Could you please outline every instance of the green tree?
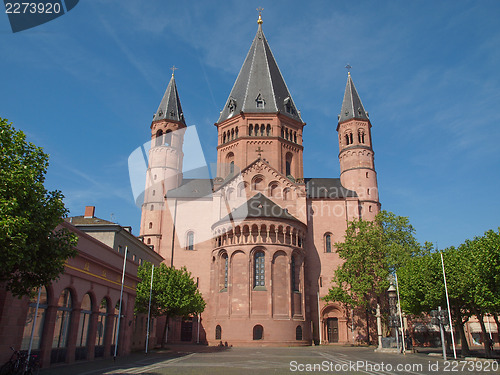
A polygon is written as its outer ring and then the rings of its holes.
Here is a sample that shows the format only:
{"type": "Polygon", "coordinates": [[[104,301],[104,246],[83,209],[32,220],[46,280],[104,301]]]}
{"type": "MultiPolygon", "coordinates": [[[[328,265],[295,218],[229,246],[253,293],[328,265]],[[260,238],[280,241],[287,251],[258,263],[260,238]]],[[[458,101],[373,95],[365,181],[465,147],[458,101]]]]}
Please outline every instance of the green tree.
{"type": "Polygon", "coordinates": [[[483,317],[485,313],[490,313],[495,315],[495,319],[498,329],[498,319],[497,315],[500,310],[500,227],[497,232],[490,230],[486,232],[483,236],[474,238],[472,241],[468,241],[463,245],[470,248],[470,255],[469,262],[473,265],[474,273],[474,286],[473,290],[474,306],[474,311],[479,321],[482,331],[484,348],[488,356],[491,356],[489,345],[489,336],[486,330],[483,317]]]}
{"type": "MultiPolygon", "coordinates": [[[[446,309],[447,305],[440,252],[436,252],[432,248],[428,248],[424,253],[413,258],[398,271],[398,277],[402,309],[406,312],[415,315],[428,314],[440,306],[446,309]]],[[[462,355],[469,355],[469,349],[464,329],[465,324],[473,313],[474,302],[473,298],[474,280],[473,276],[474,272],[470,259],[471,255],[468,247],[462,245],[458,248],[450,247],[442,251],[446,274],[450,305],[454,327],[458,329],[462,344],[462,355]]]]}
{"type": "Polygon", "coordinates": [[[68,258],[76,255],[76,237],[64,229],[54,230],[68,213],[63,203],[63,194],[59,191],[47,191],[44,185],[45,176],[48,165],[48,156],[38,147],[26,141],[26,137],[23,132],[15,130],[7,120],[0,118],[0,247],[2,254],[2,262],[0,262],[0,282],[16,296],[29,295],[34,288],[47,284],[56,279],[64,270],[64,263],[68,258]]]}
{"type": "MultiPolygon", "coordinates": [[[[166,322],[162,342],[162,347],[165,342],[168,328],[168,319],[171,317],[181,317],[195,314],[199,314],[204,311],[206,304],[193,279],[185,267],[178,269],[161,264],[159,267],[155,267],[153,278],[151,304],[151,315],[155,317],[166,316],[166,322]]],[[[137,286],[137,294],[135,304],[135,311],[139,313],[147,313],[149,304],[152,265],[146,261],[138,270],[138,277],[142,280],[137,286]]]]}
{"type": "Polygon", "coordinates": [[[375,221],[356,220],[349,222],[345,235],[344,242],[336,243],[337,253],[344,262],[335,272],[328,295],[323,298],[327,301],[336,301],[348,306],[364,309],[366,313],[367,344],[370,343],[369,325],[370,317],[376,307],[386,296],[386,292],[389,286],[389,274],[404,264],[415,254],[419,253],[420,247],[414,236],[414,229],[409,222],[408,218],[397,216],[385,210],[376,215],[375,221]]]}

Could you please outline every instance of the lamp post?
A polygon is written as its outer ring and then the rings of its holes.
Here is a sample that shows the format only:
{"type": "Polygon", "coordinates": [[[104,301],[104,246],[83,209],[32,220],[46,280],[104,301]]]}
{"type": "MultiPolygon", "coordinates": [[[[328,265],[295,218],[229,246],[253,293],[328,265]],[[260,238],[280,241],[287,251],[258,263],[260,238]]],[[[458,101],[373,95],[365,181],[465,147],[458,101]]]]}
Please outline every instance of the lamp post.
{"type": "Polygon", "coordinates": [[[387,291],[389,300],[389,309],[390,313],[389,322],[389,327],[394,329],[395,336],[396,340],[396,344],[399,352],[399,333],[398,335],[399,320],[397,316],[396,310],[396,302],[397,296],[396,289],[393,283],[391,282],[390,286],[387,291]]]}

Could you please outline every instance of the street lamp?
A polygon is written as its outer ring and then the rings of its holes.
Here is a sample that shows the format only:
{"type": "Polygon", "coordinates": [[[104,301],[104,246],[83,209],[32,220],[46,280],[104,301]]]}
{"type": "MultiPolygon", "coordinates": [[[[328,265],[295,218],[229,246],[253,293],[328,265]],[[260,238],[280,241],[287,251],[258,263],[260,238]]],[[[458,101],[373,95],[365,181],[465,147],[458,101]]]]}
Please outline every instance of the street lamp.
{"type": "Polygon", "coordinates": [[[443,355],[443,359],[446,361],[447,357],[446,356],[446,348],[445,341],[444,326],[449,324],[448,314],[448,310],[442,310],[440,306],[439,305],[438,310],[433,310],[430,312],[431,318],[431,323],[439,326],[440,330],[442,346],[443,355]]]}

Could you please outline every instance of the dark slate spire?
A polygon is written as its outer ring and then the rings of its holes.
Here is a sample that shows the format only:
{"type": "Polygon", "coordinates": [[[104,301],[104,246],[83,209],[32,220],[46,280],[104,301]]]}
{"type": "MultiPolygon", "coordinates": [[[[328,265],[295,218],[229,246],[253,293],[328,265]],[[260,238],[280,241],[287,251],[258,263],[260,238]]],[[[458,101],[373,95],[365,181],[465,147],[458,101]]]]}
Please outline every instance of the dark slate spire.
{"type": "Polygon", "coordinates": [[[348,73],[348,78],[341,110],[339,117],[339,123],[341,123],[348,120],[355,119],[369,120],[367,112],[365,111],[360,98],[355,87],[351,77],[350,73],[348,73]]]}
{"type": "Polygon", "coordinates": [[[161,120],[163,119],[181,122],[185,125],[185,121],[176,85],[175,80],[173,72],[169,83],[161,102],[153,118],[153,121],[161,120]]]}
{"type": "Polygon", "coordinates": [[[242,111],[246,113],[275,113],[279,111],[283,114],[296,120],[302,122],[300,115],[293,101],[266,39],[262,29],[262,21],[259,15],[258,30],[230,94],[225,106],[221,112],[219,123],[239,113],[242,111]]]}

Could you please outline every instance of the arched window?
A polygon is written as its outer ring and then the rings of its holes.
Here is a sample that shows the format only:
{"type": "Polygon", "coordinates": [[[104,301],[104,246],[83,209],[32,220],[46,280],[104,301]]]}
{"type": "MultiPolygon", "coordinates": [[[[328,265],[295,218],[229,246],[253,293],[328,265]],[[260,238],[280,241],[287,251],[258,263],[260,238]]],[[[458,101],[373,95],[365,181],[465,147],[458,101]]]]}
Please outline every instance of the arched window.
{"type": "Polygon", "coordinates": [[[345,139],[346,145],[349,145],[349,137],[346,133],[345,135],[345,139]]]}
{"type": "Polygon", "coordinates": [[[77,335],[77,340],[76,345],[77,347],[75,355],[75,360],[86,359],[87,355],[87,351],[86,348],[89,344],[88,339],[90,327],[90,323],[92,311],[92,303],[90,295],[87,293],[83,298],[81,306],[79,325],[77,335]]]}
{"type": "Polygon", "coordinates": [[[231,129],[231,140],[235,139],[234,138],[234,133],[235,135],[234,130],[235,129],[231,129]]]}
{"type": "Polygon", "coordinates": [[[285,129],[285,139],[288,140],[289,138],[289,133],[288,129],[285,129]]]}
{"type": "Polygon", "coordinates": [[[238,138],[238,127],[236,127],[235,132],[235,138],[238,138]]]}
{"type": "Polygon", "coordinates": [[[252,182],[252,190],[256,190],[261,191],[264,189],[264,181],[262,177],[260,176],[258,176],[254,178],[252,182]]]}
{"type": "Polygon", "coordinates": [[[230,174],[234,174],[234,161],[233,159],[230,163],[230,167],[229,170],[230,174]]]}
{"type": "Polygon", "coordinates": [[[325,252],[330,253],[332,252],[331,239],[331,234],[326,234],[325,237],[325,252]]]}
{"type": "Polygon", "coordinates": [[[253,131],[253,126],[251,123],[249,126],[249,133],[248,131],[249,136],[252,136],[253,134],[252,135],[253,131]]]}
{"type": "Polygon", "coordinates": [[[151,238],[148,238],[147,240],[147,244],[150,245],[151,243],[151,238]]]}
{"type": "Polygon", "coordinates": [[[58,307],[57,309],[52,347],[51,363],[65,362],[67,341],[69,335],[69,331],[72,308],[72,297],[69,289],[64,289],[61,294],[58,301],[58,307]]]}
{"type": "Polygon", "coordinates": [[[162,130],[158,130],[156,134],[155,142],[155,146],[160,146],[162,145],[163,137],[162,138],[163,133],[162,130]]]}
{"type": "Polygon", "coordinates": [[[294,143],[297,143],[297,134],[298,133],[294,132],[294,143]]]}
{"type": "Polygon", "coordinates": [[[285,175],[288,176],[292,175],[292,170],[291,172],[292,166],[293,156],[290,152],[286,154],[285,169],[285,175]]]}
{"type": "Polygon", "coordinates": [[[165,138],[164,143],[166,146],[171,146],[172,140],[172,132],[171,130],[167,130],[165,134],[165,138]]]}
{"type": "Polygon", "coordinates": [[[260,125],[256,124],[255,125],[254,131],[255,130],[254,136],[258,136],[259,134],[259,126],[260,125]]]}
{"type": "Polygon", "coordinates": [[[271,134],[271,128],[270,124],[267,124],[266,133],[267,136],[270,136],[271,134]]]}
{"type": "Polygon", "coordinates": [[[226,134],[224,131],[223,136],[223,143],[226,143],[226,134]]]}
{"type": "Polygon", "coordinates": [[[292,256],[291,263],[291,268],[290,272],[291,276],[291,283],[292,291],[298,291],[297,281],[296,272],[296,267],[295,256],[292,256]]]}
{"type": "Polygon", "coordinates": [[[245,194],[245,184],[246,183],[242,182],[238,185],[237,191],[238,197],[243,197],[245,194]]]}
{"type": "MultiPolygon", "coordinates": [[[[37,316],[36,317],[36,323],[33,336],[32,349],[35,350],[39,349],[42,341],[42,336],[45,318],[46,311],[48,306],[47,300],[48,300],[46,287],[42,286],[40,292],[40,297],[37,316]]],[[[26,350],[28,349],[34,322],[35,318],[35,314],[38,297],[38,292],[30,300],[27,317],[26,318],[23,335],[21,346],[20,350],[26,350]]]]}
{"type": "Polygon", "coordinates": [[[263,328],[261,325],[257,325],[253,327],[253,340],[259,340],[263,339],[263,328]]]}
{"type": "Polygon", "coordinates": [[[220,325],[217,325],[215,331],[215,339],[217,340],[221,340],[222,334],[222,330],[220,325]]]}
{"type": "Polygon", "coordinates": [[[98,316],[97,325],[95,344],[95,352],[94,357],[100,357],[104,356],[104,342],[106,329],[108,310],[108,302],[106,298],[103,298],[100,303],[98,316]]]}
{"type": "Polygon", "coordinates": [[[150,221],[148,226],[150,230],[151,228],[152,230],[153,225],[152,221],[151,223],[150,221]]]}
{"type": "Polygon", "coordinates": [[[278,184],[274,183],[272,183],[269,187],[269,196],[271,197],[275,197],[277,196],[278,188],[278,184]]]}
{"type": "Polygon", "coordinates": [[[265,130],[265,126],[263,123],[260,128],[260,135],[263,136],[264,136],[265,130]]]}
{"type": "Polygon", "coordinates": [[[349,135],[349,140],[351,145],[353,142],[353,136],[352,131],[349,135]]]}
{"type": "Polygon", "coordinates": [[[296,340],[302,340],[303,335],[302,334],[302,328],[300,325],[296,327],[296,340]]]}
{"type": "Polygon", "coordinates": [[[255,253],[254,258],[254,287],[265,286],[265,256],[264,252],[260,251],[255,253]]]}
{"type": "Polygon", "coordinates": [[[194,250],[194,232],[190,231],[187,235],[187,247],[186,245],[187,250],[194,250]]]}
{"type": "Polygon", "coordinates": [[[221,258],[221,285],[221,291],[227,291],[228,283],[228,256],[227,254],[223,254],[221,258]]]}
{"type": "Polygon", "coordinates": [[[284,138],[284,129],[285,128],[281,127],[281,138],[284,138]]]}

